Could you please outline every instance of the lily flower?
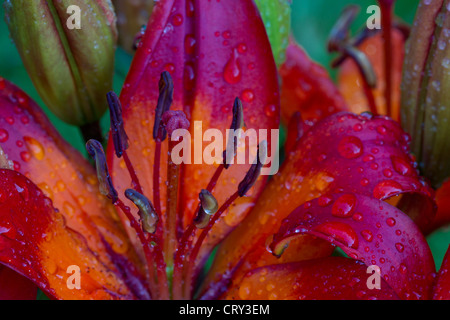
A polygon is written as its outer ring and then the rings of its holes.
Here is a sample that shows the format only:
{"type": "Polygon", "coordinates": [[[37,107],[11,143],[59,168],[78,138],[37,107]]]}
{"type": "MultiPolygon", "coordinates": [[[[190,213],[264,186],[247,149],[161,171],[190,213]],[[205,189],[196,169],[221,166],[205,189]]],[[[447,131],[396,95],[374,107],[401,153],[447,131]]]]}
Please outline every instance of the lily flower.
{"type": "MultiPolygon", "coordinates": [[[[263,22],[253,1],[200,2],[168,0],[157,2],[138,47],[121,93],[108,92],[106,99],[110,108],[111,128],[106,153],[99,141],[89,140],[85,147],[95,162],[95,168],[63,139],[35,103],[21,89],[0,77],[0,263],[0,283],[8,276],[8,294],[32,296],[35,285],[54,299],[371,299],[416,299],[449,298],[448,254],[438,275],[424,234],[435,221],[436,205],[433,189],[419,174],[415,160],[409,153],[410,137],[395,120],[383,115],[350,113],[347,104],[327,75],[293,43],[288,48],[283,74],[303,79],[312,88],[303,98],[311,112],[303,114],[289,108],[282,115],[290,121],[286,157],[278,173],[269,180],[261,173],[274,143],[271,135],[259,143],[255,163],[230,164],[224,161],[238,151],[234,139],[216,163],[176,163],[171,156],[177,149],[176,130],[188,130],[192,136],[213,127],[225,135],[227,129],[278,130],[280,119],[280,98],[277,69],[263,22]],[[367,284],[367,266],[378,266],[381,289],[371,290],[367,284]],[[331,256],[337,245],[348,257],[331,256]],[[212,267],[204,267],[218,245],[212,267]]],[[[296,88],[283,84],[282,94],[296,88]]],[[[202,145],[198,149],[203,155],[210,145],[202,145]]]]}

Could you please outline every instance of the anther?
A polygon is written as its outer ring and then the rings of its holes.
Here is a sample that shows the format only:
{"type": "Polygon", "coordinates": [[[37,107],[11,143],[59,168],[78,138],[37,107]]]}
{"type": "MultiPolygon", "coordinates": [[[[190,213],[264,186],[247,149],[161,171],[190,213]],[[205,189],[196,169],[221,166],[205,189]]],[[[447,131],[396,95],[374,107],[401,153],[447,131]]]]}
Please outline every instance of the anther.
{"type": "Polygon", "coordinates": [[[113,185],[109,172],[104,151],[102,146],[100,142],[96,140],[91,139],[86,143],[86,147],[87,151],[91,157],[95,160],[97,175],[99,183],[99,188],[101,193],[111,199],[114,204],[118,198],[118,194],[113,185]]]}
{"type": "Polygon", "coordinates": [[[165,71],[161,74],[159,85],[159,95],[157,104],[155,112],[155,119],[153,131],[153,138],[156,140],[164,141],[166,137],[166,131],[161,123],[163,114],[169,110],[171,105],[173,101],[173,81],[171,76],[169,72],[165,71]]]}
{"type": "Polygon", "coordinates": [[[197,229],[201,229],[205,228],[208,224],[212,216],[217,212],[219,208],[217,200],[215,198],[208,190],[202,189],[200,193],[199,192],[200,206],[197,216],[195,217],[193,221],[197,229]]]}
{"type": "Polygon", "coordinates": [[[228,169],[237,151],[238,140],[241,130],[244,126],[244,121],[243,108],[242,103],[239,98],[236,97],[233,106],[233,114],[232,123],[230,129],[229,137],[227,147],[223,154],[223,164],[225,169],[228,169]],[[234,133],[237,131],[238,132],[238,136],[234,133]]]}
{"type": "Polygon", "coordinates": [[[333,27],[330,34],[328,44],[328,51],[331,52],[340,50],[343,43],[348,43],[349,33],[350,27],[359,12],[359,7],[356,5],[348,5],[343,11],[341,15],[336,23],[333,27]]]}
{"type": "Polygon", "coordinates": [[[125,197],[134,203],[139,210],[138,214],[140,217],[143,230],[148,233],[154,233],[156,230],[156,226],[158,222],[159,218],[154,209],[149,199],[140,193],[132,189],[127,189],[125,192],[125,197]]]}
{"type": "Polygon", "coordinates": [[[254,184],[258,178],[261,172],[261,170],[265,163],[267,158],[267,141],[265,140],[258,145],[257,157],[256,158],[256,163],[253,163],[243,180],[239,183],[238,188],[238,193],[240,197],[243,197],[254,184]]]}
{"type": "Polygon", "coordinates": [[[109,107],[110,113],[111,132],[115,150],[116,155],[119,159],[122,155],[124,150],[128,149],[128,138],[124,129],[124,125],[122,115],[122,107],[118,97],[115,93],[111,91],[107,95],[107,99],[109,107]]]}

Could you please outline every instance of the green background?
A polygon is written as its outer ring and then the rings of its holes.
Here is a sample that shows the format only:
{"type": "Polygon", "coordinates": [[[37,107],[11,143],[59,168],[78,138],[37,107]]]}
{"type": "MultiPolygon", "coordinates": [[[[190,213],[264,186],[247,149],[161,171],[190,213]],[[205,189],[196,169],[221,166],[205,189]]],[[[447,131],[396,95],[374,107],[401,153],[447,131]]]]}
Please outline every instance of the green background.
{"type": "MultiPolygon", "coordinates": [[[[360,14],[352,27],[354,32],[363,26],[369,16],[366,12],[366,8],[370,5],[375,4],[375,1],[367,0],[352,1],[342,0],[292,0],[292,25],[291,29],[294,37],[306,50],[312,58],[328,68],[332,57],[326,50],[327,37],[333,25],[346,5],[357,3],[361,8],[360,14]]],[[[85,153],[84,144],[78,129],[64,123],[52,115],[45,106],[34,88],[24,68],[20,58],[12,41],[9,36],[8,29],[4,20],[4,11],[2,5],[0,11],[1,18],[0,23],[0,75],[16,84],[32,97],[36,102],[40,104],[54,124],[65,138],[80,151],[85,153]]],[[[439,266],[450,242],[450,228],[444,228],[428,237],[428,241],[435,257],[437,266],[439,266]]],[[[116,71],[114,81],[114,90],[119,93],[132,57],[119,48],[116,55],[116,71]]],[[[397,0],[395,7],[395,13],[403,22],[412,23],[419,0],[397,0]]],[[[101,121],[105,134],[110,122],[106,114],[101,121]]],[[[333,76],[335,71],[330,70],[333,76]]]]}

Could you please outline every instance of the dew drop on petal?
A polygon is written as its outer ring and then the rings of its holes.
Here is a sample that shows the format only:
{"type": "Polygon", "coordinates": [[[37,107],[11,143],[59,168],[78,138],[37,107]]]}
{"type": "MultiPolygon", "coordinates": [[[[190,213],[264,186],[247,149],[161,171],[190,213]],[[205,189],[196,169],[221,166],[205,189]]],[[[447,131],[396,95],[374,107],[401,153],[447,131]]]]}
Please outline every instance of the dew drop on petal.
{"type": "Polygon", "coordinates": [[[348,159],[353,159],[358,157],[362,155],[363,151],[363,145],[360,139],[354,136],[349,136],[345,137],[339,142],[338,147],[338,151],[341,156],[348,159]]]}
{"type": "Polygon", "coordinates": [[[340,196],[334,203],[332,209],[332,215],[334,216],[346,218],[346,217],[350,217],[355,209],[356,208],[357,200],[355,196],[351,194],[347,194],[340,196]]]}
{"type": "Polygon", "coordinates": [[[347,224],[334,221],[330,221],[320,225],[315,228],[315,230],[325,235],[329,236],[338,241],[353,249],[357,249],[359,245],[358,237],[356,233],[352,227],[347,224]]]}

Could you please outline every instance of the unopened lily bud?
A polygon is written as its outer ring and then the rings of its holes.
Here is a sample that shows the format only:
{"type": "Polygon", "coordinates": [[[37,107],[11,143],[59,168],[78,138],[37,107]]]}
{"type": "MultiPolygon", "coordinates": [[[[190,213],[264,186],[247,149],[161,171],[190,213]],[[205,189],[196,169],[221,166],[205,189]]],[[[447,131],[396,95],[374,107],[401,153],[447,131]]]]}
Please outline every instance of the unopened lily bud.
{"type": "Polygon", "coordinates": [[[107,106],[105,98],[106,93],[111,90],[114,68],[114,58],[117,35],[115,23],[115,14],[110,0],[62,0],[56,1],[34,0],[5,1],[6,19],[12,37],[29,75],[42,99],[53,113],[67,123],[80,126],[92,123],[98,120],[106,110],[107,106]]]}
{"type": "Polygon", "coordinates": [[[416,157],[420,169],[423,175],[429,179],[434,187],[438,187],[444,180],[450,176],[450,46],[450,13],[449,9],[450,1],[436,0],[432,1],[421,1],[416,16],[411,32],[410,40],[407,44],[401,91],[401,99],[402,127],[412,136],[412,145],[411,149],[416,157]]]}

